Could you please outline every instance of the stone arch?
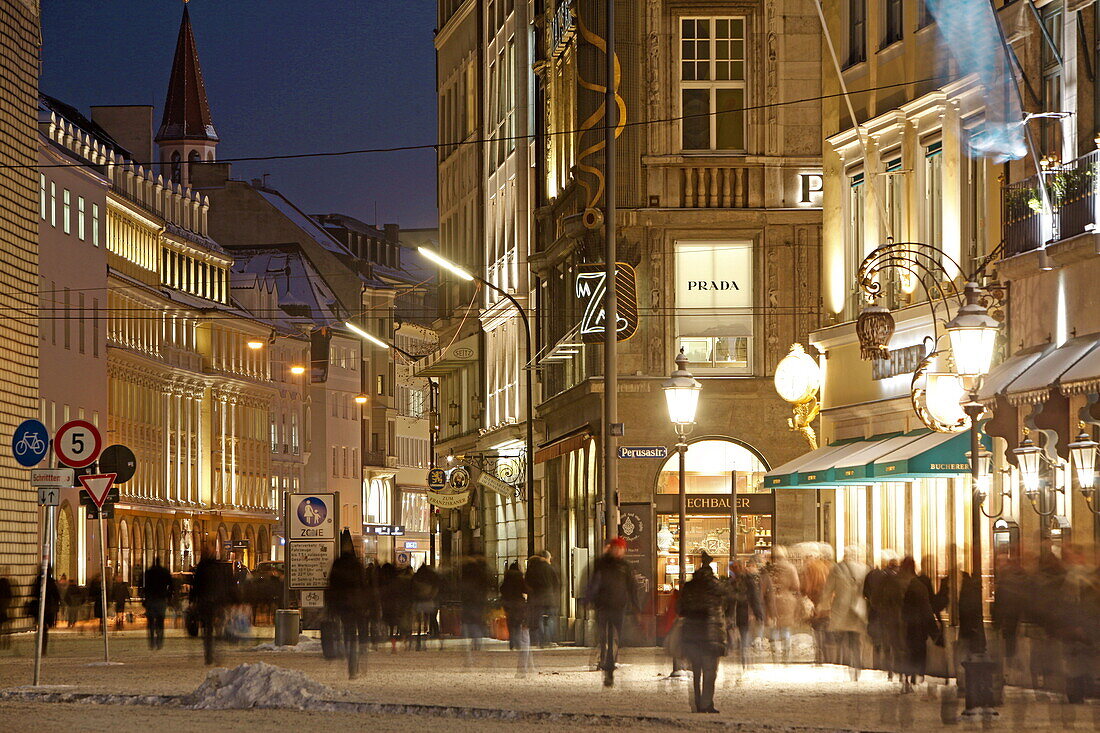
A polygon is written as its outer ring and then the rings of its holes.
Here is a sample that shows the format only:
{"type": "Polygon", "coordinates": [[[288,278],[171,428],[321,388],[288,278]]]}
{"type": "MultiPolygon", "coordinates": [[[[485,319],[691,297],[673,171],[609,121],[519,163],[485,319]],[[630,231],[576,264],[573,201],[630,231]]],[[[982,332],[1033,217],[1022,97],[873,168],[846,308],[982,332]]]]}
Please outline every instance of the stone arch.
{"type": "Polygon", "coordinates": [[[230,540],[230,536],[229,532],[224,524],[220,524],[217,529],[216,552],[218,559],[225,560],[228,555],[228,544],[230,540]]]}
{"type": "Polygon", "coordinates": [[[266,526],[261,526],[257,532],[256,553],[256,562],[263,562],[270,559],[271,550],[270,543],[270,538],[268,530],[266,526]]]}
{"type": "Polygon", "coordinates": [[[125,519],[119,519],[117,525],[117,551],[115,569],[116,577],[129,583],[132,564],[131,547],[130,526],[125,519]]]}
{"type": "Polygon", "coordinates": [[[59,579],[64,575],[71,581],[76,582],[77,570],[75,526],[72,517],[72,511],[70,506],[67,502],[58,509],[56,533],[54,565],[54,577],[59,579]]]}

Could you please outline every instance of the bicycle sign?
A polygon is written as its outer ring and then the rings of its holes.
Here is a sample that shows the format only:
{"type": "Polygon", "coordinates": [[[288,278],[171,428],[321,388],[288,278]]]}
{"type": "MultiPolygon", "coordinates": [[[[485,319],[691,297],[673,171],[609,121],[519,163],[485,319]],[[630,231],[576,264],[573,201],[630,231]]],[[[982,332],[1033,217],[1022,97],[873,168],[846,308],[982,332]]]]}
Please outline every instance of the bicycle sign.
{"type": "Polygon", "coordinates": [[[44,459],[49,450],[50,441],[49,434],[45,426],[38,420],[31,419],[23,422],[16,428],[12,440],[12,451],[15,458],[20,465],[27,467],[34,467],[44,459]]]}
{"type": "Polygon", "coordinates": [[[59,427],[55,435],[54,444],[54,451],[59,461],[65,465],[75,468],[82,468],[92,464],[99,455],[102,445],[102,438],[97,428],[92,424],[84,420],[73,420],[59,427]]]}

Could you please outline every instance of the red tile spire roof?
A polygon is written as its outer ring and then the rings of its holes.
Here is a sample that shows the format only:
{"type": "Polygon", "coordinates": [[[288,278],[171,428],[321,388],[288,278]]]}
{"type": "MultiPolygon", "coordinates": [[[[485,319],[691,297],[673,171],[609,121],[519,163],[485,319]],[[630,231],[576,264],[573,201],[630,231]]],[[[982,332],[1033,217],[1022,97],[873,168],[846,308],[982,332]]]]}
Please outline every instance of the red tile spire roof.
{"type": "Polygon", "coordinates": [[[161,124],[156,136],[156,142],[170,140],[202,140],[219,141],[213,125],[196,46],[188,11],[185,4],[161,124]]]}

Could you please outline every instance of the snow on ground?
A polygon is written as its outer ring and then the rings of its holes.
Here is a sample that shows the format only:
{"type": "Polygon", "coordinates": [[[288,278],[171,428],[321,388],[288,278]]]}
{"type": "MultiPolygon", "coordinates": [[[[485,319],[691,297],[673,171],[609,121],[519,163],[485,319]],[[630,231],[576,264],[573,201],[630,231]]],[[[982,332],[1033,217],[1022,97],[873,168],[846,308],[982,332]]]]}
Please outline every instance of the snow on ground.
{"type": "Polygon", "coordinates": [[[296,644],[292,645],[279,645],[273,642],[266,642],[251,647],[251,651],[270,652],[313,653],[320,653],[322,649],[320,640],[301,633],[296,644]]]}
{"type": "Polygon", "coordinates": [[[202,709],[291,708],[301,710],[315,707],[320,700],[340,698],[341,693],[312,679],[300,671],[286,669],[261,662],[242,664],[232,669],[217,669],[210,672],[205,681],[184,701],[187,708],[202,709]]]}

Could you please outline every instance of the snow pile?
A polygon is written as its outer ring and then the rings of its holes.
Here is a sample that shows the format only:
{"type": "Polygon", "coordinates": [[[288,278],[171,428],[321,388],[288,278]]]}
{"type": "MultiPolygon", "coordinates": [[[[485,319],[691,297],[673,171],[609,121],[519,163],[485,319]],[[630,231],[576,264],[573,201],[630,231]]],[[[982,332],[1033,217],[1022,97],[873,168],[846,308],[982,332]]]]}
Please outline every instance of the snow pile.
{"type": "Polygon", "coordinates": [[[195,709],[292,708],[297,709],[315,708],[326,700],[340,697],[341,693],[311,679],[299,671],[285,669],[261,662],[253,664],[244,664],[232,669],[219,669],[211,671],[205,680],[185,701],[186,706],[195,709]]]}
{"type": "Polygon", "coordinates": [[[274,642],[267,642],[256,645],[251,648],[252,651],[269,652],[315,653],[321,652],[322,648],[320,640],[301,634],[297,643],[293,645],[279,645],[274,642]]]}

